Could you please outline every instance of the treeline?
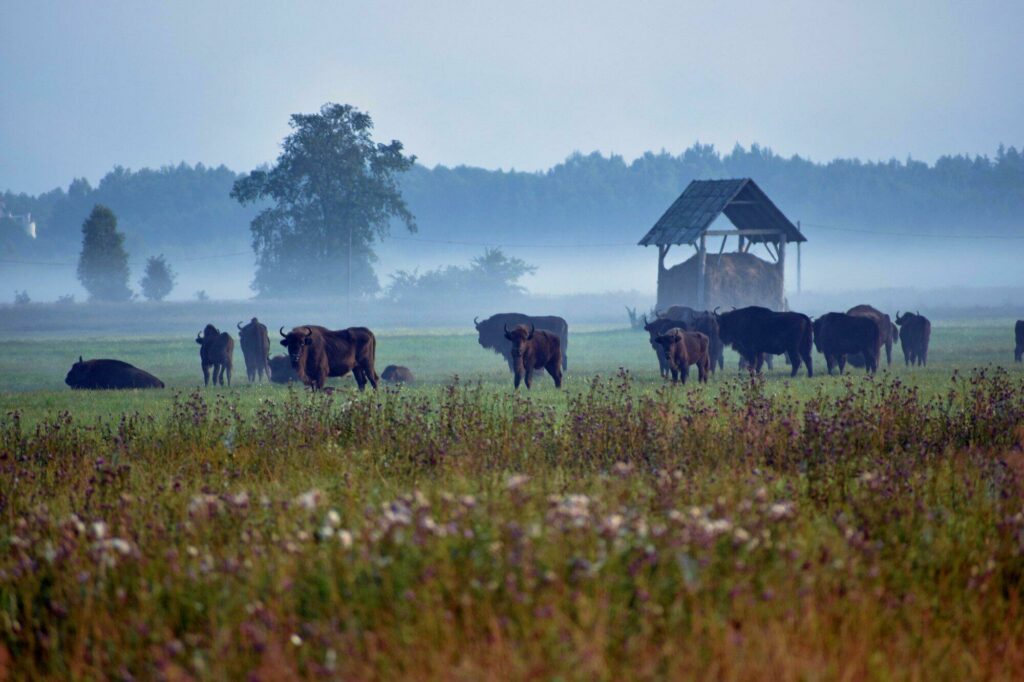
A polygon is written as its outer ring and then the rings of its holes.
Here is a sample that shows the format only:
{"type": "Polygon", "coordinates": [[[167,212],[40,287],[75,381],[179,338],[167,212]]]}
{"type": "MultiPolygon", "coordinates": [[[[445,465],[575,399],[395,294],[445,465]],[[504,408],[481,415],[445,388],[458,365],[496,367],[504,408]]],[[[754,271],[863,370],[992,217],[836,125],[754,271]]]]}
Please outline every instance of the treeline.
{"type": "MultiPolygon", "coordinates": [[[[1024,155],[1016,147],[1000,147],[993,156],[944,156],[932,165],[917,161],[863,162],[855,159],[816,163],[798,156],[785,158],[757,145],[723,154],[710,145],[695,144],[680,154],[648,153],[628,163],[620,156],[574,154],[550,170],[539,173],[493,171],[468,167],[415,167],[402,177],[403,194],[419,225],[417,238],[495,242],[636,241],[693,178],[753,177],[787,214],[806,223],[876,230],[908,229],[936,233],[989,233],[1019,229],[1024,215],[1024,155]]],[[[241,206],[228,196],[237,174],[228,168],[181,164],[156,170],[115,168],[95,186],[79,178],[67,187],[35,196],[5,192],[2,196],[8,214],[33,214],[39,237],[34,241],[3,224],[0,240],[6,251],[21,256],[65,256],[78,253],[81,223],[96,203],[107,205],[117,213],[128,251],[201,255],[248,248],[251,240],[249,225],[259,206],[241,206]]],[[[836,236],[815,229],[816,239],[836,236]]]]}

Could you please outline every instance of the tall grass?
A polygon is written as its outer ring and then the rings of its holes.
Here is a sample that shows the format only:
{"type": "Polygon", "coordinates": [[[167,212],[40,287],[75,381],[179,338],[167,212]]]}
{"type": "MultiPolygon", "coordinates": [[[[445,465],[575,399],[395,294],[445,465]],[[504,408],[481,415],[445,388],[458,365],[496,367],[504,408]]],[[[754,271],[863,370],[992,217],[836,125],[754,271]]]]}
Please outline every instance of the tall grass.
{"type": "Polygon", "coordinates": [[[66,412],[29,424],[14,410],[0,421],[0,666],[18,678],[293,678],[393,679],[486,678],[636,679],[682,677],[741,679],[1012,678],[1024,667],[1024,623],[1019,602],[1024,581],[1024,380],[998,369],[955,376],[946,391],[928,397],[896,378],[849,378],[838,392],[819,385],[809,398],[767,389],[763,380],[725,380],[707,391],[635,391],[629,373],[592,381],[560,407],[471,384],[354,396],[281,391],[260,399],[255,410],[240,409],[237,396],[181,392],[165,414],[130,413],[83,421],[66,412]]]}

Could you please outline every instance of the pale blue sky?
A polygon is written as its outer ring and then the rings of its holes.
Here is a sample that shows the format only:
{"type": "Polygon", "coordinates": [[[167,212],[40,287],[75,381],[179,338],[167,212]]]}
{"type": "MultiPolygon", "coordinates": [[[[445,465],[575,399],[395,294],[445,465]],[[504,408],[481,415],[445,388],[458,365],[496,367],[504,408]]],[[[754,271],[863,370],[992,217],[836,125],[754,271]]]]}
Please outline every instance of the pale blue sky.
{"type": "Polygon", "coordinates": [[[797,153],[822,161],[841,155],[877,159],[914,157],[929,161],[944,153],[992,153],[999,143],[1024,144],[1023,2],[584,2],[61,2],[0,0],[0,189],[39,192],[83,175],[95,182],[115,164],[136,167],[199,161],[245,170],[275,158],[290,113],[315,111],[326,100],[353,104],[373,114],[379,138],[399,138],[422,162],[533,170],[547,168],[575,150],[613,152],[632,158],[647,149],[678,151],[699,139],[725,148],[757,141],[787,155],[797,153]]]}

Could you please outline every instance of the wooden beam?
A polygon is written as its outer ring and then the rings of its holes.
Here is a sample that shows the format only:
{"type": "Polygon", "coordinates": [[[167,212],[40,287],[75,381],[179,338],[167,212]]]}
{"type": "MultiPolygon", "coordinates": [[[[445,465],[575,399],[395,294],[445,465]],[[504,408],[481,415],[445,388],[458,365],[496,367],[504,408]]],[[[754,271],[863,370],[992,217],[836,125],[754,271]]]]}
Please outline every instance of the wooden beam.
{"type": "Polygon", "coordinates": [[[778,257],[771,247],[771,242],[764,242],[764,245],[769,254],[777,263],[778,257]]]}
{"type": "Polygon", "coordinates": [[[723,236],[723,238],[718,255],[719,259],[720,259],[724,251],[728,237],[729,236],[723,236]]]}
{"type": "Polygon", "coordinates": [[[785,285],[785,252],[786,242],[784,238],[777,243],[776,247],[778,251],[778,262],[777,266],[779,270],[782,281],[781,299],[779,302],[779,310],[786,310],[785,285]]]}
{"type": "Polygon", "coordinates": [[[709,229],[704,233],[709,237],[731,237],[735,235],[749,236],[753,237],[771,235],[781,235],[781,232],[776,229],[709,229]]]}
{"type": "Polygon", "coordinates": [[[705,284],[706,272],[706,239],[705,235],[701,235],[698,248],[697,287],[697,294],[696,309],[701,310],[706,309],[706,288],[705,284]]]}

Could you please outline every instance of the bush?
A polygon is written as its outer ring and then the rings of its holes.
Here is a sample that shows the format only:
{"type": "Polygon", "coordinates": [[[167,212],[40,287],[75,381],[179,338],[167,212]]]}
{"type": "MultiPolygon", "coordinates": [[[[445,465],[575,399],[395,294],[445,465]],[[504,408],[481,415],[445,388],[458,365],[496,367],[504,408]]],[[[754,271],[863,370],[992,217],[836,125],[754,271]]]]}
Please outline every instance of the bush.
{"type": "Polygon", "coordinates": [[[176,275],[173,271],[163,255],[155,257],[150,257],[147,261],[144,277],[140,282],[143,294],[149,301],[161,301],[169,294],[175,285],[176,275]]]}

